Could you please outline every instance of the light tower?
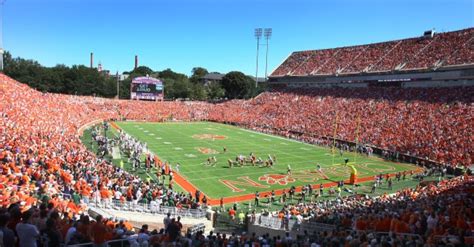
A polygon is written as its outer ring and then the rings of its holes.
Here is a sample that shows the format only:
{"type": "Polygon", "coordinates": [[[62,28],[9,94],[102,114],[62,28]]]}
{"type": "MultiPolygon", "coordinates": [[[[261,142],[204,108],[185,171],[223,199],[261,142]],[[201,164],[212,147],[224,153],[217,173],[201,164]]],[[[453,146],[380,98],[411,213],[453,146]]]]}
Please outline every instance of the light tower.
{"type": "Polygon", "coordinates": [[[0,22],[1,22],[0,25],[0,71],[3,71],[4,67],[3,54],[4,56],[3,41],[3,10],[4,4],[6,0],[0,0],[0,15],[1,13],[0,22]]]}
{"type": "Polygon", "coordinates": [[[256,73],[255,78],[256,82],[255,87],[258,87],[258,64],[259,52],[260,40],[262,36],[262,28],[256,28],[255,31],[255,37],[257,40],[257,46],[256,63],[256,73]]]}
{"type": "Polygon", "coordinates": [[[272,32],[272,28],[265,28],[264,31],[264,36],[266,40],[266,55],[265,72],[265,79],[268,80],[267,72],[268,64],[268,59],[269,41],[270,37],[271,39],[272,32]]]}

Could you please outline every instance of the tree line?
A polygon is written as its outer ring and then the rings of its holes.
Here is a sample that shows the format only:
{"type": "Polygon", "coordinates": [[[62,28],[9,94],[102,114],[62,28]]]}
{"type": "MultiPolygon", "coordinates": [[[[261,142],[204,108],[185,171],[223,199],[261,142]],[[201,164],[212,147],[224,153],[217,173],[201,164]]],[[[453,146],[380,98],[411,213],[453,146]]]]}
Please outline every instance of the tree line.
{"type": "MultiPolygon", "coordinates": [[[[65,65],[59,64],[53,67],[47,67],[43,66],[36,61],[17,57],[13,58],[9,52],[4,53],[4,69],[3,73],[18,81],[22,82],[39,91],[45,92],[80,95],[85,95],[105,97],[109,98],[116,97],[117,85],[116,78],[100,72],[96,69],[81,65],[74,65],[70,67],[65,65]]],[[[259,83],[259,87],[255,89],[255,80],[251,77],[237,71],[233,71],[224,75],[221,82],[202,83],[204,82],[200,79],[208,73],[207,69],[199,67],[193,68],[190,76],[167,69],[162,71],[154,71],[150,68],[146,66],[140,66],[135,69],[124,73],[129,75],[129,78],[119,81],[120,89],[120,99],[130,99],[130,85],[133,78],[148,75],[163,80],[165,91],[165,99],[169,100],[180,99],[203,100],[240,99],[253,97],[266,89],[265,83],[259,83]]]]}

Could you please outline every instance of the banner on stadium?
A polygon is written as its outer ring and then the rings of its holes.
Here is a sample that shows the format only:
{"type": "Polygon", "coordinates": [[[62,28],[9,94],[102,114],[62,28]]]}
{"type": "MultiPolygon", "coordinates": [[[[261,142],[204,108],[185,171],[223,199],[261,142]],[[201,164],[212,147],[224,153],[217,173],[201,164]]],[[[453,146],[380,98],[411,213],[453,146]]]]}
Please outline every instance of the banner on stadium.
{"type": "Polygon", "coordinates": [[[142,100],[163,100],[164,96],[164,87],[162,81],[156,78],[150,77],[138,77],[133,79],[132,81],[130,90],[131,94],[131,99],[142,100]]]}

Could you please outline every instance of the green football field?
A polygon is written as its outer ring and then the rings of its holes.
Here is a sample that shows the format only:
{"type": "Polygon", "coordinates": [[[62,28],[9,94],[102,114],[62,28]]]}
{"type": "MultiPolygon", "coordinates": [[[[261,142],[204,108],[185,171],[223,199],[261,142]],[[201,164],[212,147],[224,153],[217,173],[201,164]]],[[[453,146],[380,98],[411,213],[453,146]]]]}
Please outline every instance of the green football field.
{"type": "Polygon", "coordinates": [[[119,122],[115,123],[123,130],[148,145],[148,149],[163,160],[170,162],[174,170],[179,162],[179,174],[189,182],[207,195],[212,198],[228,197],[252,194],[256,191],[268,191],[309,184],[317,184],[349,179],[350,168],[343,165],[345,157],[357,167],[359,179],[381,173],[394,173],[407,170],[414,170],[418,167],[413,165],[390,162],[376,157],[369,157],[352,153],[332,154],[331,149],[308,144],[280,137],[252,131],[228,125],[208,122],[187,122],[157,123],[135,122],[119,122]],[[242,167],[229,168],[227,161],[229,159],[235,160],[236,155],[248,156],[252,152],[265,161],[269,155],[276,156],[276,163],[272,168],[253,166],[249,164],[242,167]],[[216,156],[218,163],[214,166],[209,166],[204,163],[209,156],[216,156]],[[292,176],[287,176],[287,167],[289,163],[292,169],[292,176]],[[322,164],[322,173],[316,171],[316,163],[322,164]],[[227,152],[223,153],[223,147],[227,147],[227,152]]]}

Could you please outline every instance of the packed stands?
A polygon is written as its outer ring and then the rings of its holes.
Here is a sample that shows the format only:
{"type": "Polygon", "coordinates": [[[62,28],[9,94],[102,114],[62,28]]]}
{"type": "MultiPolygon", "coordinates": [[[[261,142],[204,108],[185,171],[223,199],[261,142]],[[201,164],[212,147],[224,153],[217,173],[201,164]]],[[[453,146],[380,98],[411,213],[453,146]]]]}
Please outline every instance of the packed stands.
{"type": "Polygon", "coordinates": [[[305,75],[312,74],[316,67],[316,70],[321,66],[329,59],[332,57],[337,50],[333,49],[324,49],[326,50],[321,50],[311,51],[311,57],[307,58],[305,62],[300,64],[293,72],[293,75],[305,75]]]}
{"type": "Polygon", "coordinates": [[[367,47],[365,46],[355,46],[353,47],[346,47],[342,48],[336,53],[319,68],[317,70],[316,74],[338,74],[346,67],[350,64],[350,62],[356,59],[360,56],[364,54],[364,52],[367,47]]]}
{"type": "Polygon", "coordinates": [[[213,111],[209,113],[209,119],[237,123],[260,131],[271,130],[277,134],[288,136],[291,131],[300,132],[325,137],[332,137],[337,113],[338,117],[338,129],[336,139],[355,141],[356,135],[357,122],[360,121],[359,142],[375,146],[437,161],[441,163],[455,165],[472,165],[474,154],[471,137],[474,132],[472,124],[474,120],[474,92],[473,88],[404,89],[382,88],[336,89],[291,90],[262,94],[257,99],[245,101],[231,101],[215,106],[213,111]]]}
{"type": "MultiPolygon", "coordinates": [[[[474,177],[463,176],[421,186],[411,189],[405,189],[391,195],[383,195],[379,197],[350,196],[330,201],[318,201],[314,203],[307,203],[291,204],[283,208],[273,216],[267,217],[262,216],[257,220],[257,224],[266,224],[270,227],[281,228],[301,228],[300,233],[305,229],[310,229],[306,225],[316,224],[316,228],[330,228],[329,226],[340,226],[331,230],[325,230],[316,232],[310,231],[304,236],[312,239],[322,246],[333,246],[333,242],[355,246],[360,246],[364,244],[375,244],[372,246],[385,246],[381,243],[390,239],[400,245],[414,246],[456,244],[474,244],[474,237],[472,233],[474,226],[474,215],[469,205],[473,204],[474,177]]],[[[380,186],[386,186],[388,181],[384,181],[380,186]]]]}
{"type": "Polygon", "coordinates": [[[432,37],[422,37],[393,41],[364,45],[321,50],[294,52],[272,73],[270,77],[293,76],[324,75],[329,75],[355,73],[364,73],[399,70],[425,70],[445,66],[469,64],[473,64],[474,58],[474,27],[462,30],[436,34],[432,37]]]}
{"type": "Polygon", "coordinates": [[[343,71],[345,73],[356,73],[365,72],[369,70],[371,66],[377,62],[381,58],[391,49],[399,42],[385,42],[383,43],[379,43],[368,46],[360,54],[357,58],[352,60],[350,64],[345,67],[343,71]]]}
{"type": "MultiPolygon", "coordinates": [[[[83,146],[78,135],[78,128],[95,120],[115,119],[132,117],[152,121],[174,118],[190,119],[189,112],[182,103],[168,102],[163,105],[141,104],[137,102],[112,100],[44,93],[36,91],[1,74],[0,79],[0,141],[0,163],[1,167],[0,182],[0,208],[14,208],[17,217],[33,208],[37,209],[49,207],[49,213],[56,212],[64,216],[66,222],[85,213],[89,201],[108,201],[114,199],[125,201],[146,201],[162,195],[168,195],[166,202],[173,206],[190,207],[185,201],[190,197],[182,193],[179,194],[160,186],[143,182],[137,177],[126,172],[97,157],[83,146]],[[163,114],[148,114],[147,110],[163,114]],[[139,118],[139,114],[150,117],[139,118]]],[[[19,218],[15,218],[15,225],[19,218]]]]}
{"type": "Polygon", "coordinates": [[[284,75],[291,72],[292,71],[297,68],[300,64],[304,62],[311,56],[311,52],[307,51],[302,51],[304,52],[296,52],[291,55],[288,59],[283,62],[283,64],[276,69],[275,73],[284,75]]]}
{"type": "MultiPolygon", "coordinates": [[[[302,139],[308,141],[316,135],[321,140],[333,135],[335,123],[338,127],[337,139],[352,141],[356,139],[356,127],[360,125],[359,142],[370,145],[430,159],[446,165],[472,165],[474,150],[472,144],[474,113],[474,90],[470,88],[442,88],[404,89],[382,88],[289,90],[266,92],[251,100],[234,100],[216,104],[200,102],[152,102],[112,100],[89,97],[41,93],[6,76],[0,74],[0,229],[4,221],[10,230],[16,230],[21,242],[29,238],[21,234],[21,228],[32,224],[48,236],[49,241],[69,238],[67,233],[77,231],[78,242],[94,241],[98,244],[116,238],[162,243],[177,240],[191,242],[257,242],[261,244],[280,241],[286,245],[298,241],[308,244],[313,242],[322,245],[335,241],[346,243],[357,240],[364,243],[376,239],[377,243],[385,241],[398,241],[398,235],[386,237],[369,236],[363,231],[376,231],[358,221],[362,216],[370,213],[368,219],[377,222],[388,217],[402,227],[399,233],[414,233],[423,236],[423,241],[445,241],[438,235],[447,236],[454,241],[462,241],[469,234],[466,230],[473,223],[471,210],[467,205],[472,204],[472,177],[457,178],[432,186],[399,192],[393,197],[383,197],[374,201],[362,200],[363,206],[357,206],[348,199],[331,211],[316,211],[316,220],[327,223],[329,218],[337,224],[355,225],[354,232],[337,229],[331,232],[308,234],[304,240],[270,238],[269,236],[205,236],[200,232],[180,238],[179,224],[174,221],[168,232],[148,231],[146,226],[135,235],[125,223],[97,218],[95,222],[90,222],[88,217],[81,216],[87,209],[87,201],[98,201],[107,207],[107,202],[127,201],[148,202],[163,194],[168,195],[166,206],[193,207],[192,195],[174,192],[168,188],[146,182],[97,157],[83,146],[78,135],[79,128],[96,120],[125,119],[153,121],[174,120],[190,121],[203,119],[240,124],[245,127],[291,137],[292,132],[302,132],[302,139]],[[419,227],[434,212],[424,209],[434,206],[439,209],[434,216],[438,220],[435,228],[419,227]],[[386,205],[390,206],[387,215],[379,211],[386,205]],[[359,216],[348,222],[349,216],[359,216]],[[460,212],[467,217],[460,220],[460,212]],[[457,197],[462,194],[467,195],[461,199],[457,197]]],[[[361,56],[369,47],[342,50],[334,61],[343,61],[339,58],[361,56]]],[[[367,62],[360,62],[346,68],[354,71],[366,66],[367,62]]],[[[292,61],[303,62],[318,53],[308,53],[292,61]]],[[[330,68],[345,68],[334,64],[318,64],[326,72],[330,68]]],[[[398,42],[394,47],[380,46],[384,50],[396,51],[398,42]]],[[[378,54],[373,48],[370,53],[378,54]]],[[[313,69],[308,66],[304,71],[313,69]]]]}
{"type": "Polygon", "coordinates": [[[423,48],[423,50],[407,63],[405,69],[429,68],[437,62],[448,61],[447,65],[449,65],[449,61],[453,60],[460,62],[455,64],[462,64],[466,62],[472,61],[473,56],[470,54],[461,58],[459,55],[464,55],[463,52],[457,54],[458,51],[467,46],[473,54],[474,43],[472,38],[474,34],[474,29],[470,29],[464,32],[462,31],[454,32],[440,33],[433,38],[429,45],[423,48]]]}
{"type": "Polygon", "coordinates": [[[425,47],[430,43],[431,39],[421,38],[413,38],[405,40],[401,41],[398,41],[396,45],[389,51],[385,54],[383,56],[380,60],[373,64],[371,71],[392,71],[399,66],[404,64],[414,57],[425,47]]]}

